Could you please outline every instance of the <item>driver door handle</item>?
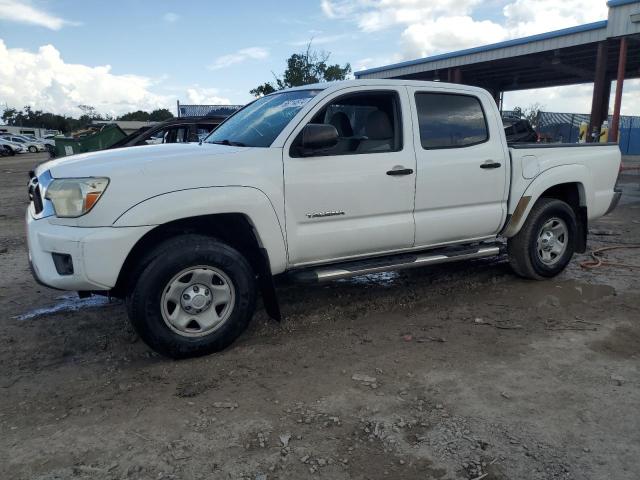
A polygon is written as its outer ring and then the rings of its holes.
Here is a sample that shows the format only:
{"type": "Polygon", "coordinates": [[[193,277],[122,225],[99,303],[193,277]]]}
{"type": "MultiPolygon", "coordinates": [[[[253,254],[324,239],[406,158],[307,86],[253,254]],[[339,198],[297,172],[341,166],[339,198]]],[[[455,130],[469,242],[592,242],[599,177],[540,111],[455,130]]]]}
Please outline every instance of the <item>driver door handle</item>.
{"type": "Polygon", "coordinates": [[[486,161],[480,165],[480,168],[485,169],[492,169],[499,168],[501,167],[501,163],[493,161],[494,160],[488,160],[486,161]]]}
{"type": "Polygon", "coordinates": [[[386,172],[387,175],[392,176],[396,176],[409,175],[413,173],[413,169],[407,168],[405,168],[401,166],[397,166],[392,169],[386,172]]]}

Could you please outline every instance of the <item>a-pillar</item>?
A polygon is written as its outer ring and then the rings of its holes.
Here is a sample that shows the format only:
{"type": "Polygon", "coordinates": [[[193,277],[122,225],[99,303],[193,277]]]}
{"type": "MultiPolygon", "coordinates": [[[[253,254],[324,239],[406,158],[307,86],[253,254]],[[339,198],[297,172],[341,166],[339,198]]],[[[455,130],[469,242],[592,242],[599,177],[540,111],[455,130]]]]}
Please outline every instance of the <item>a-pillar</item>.
{"type": "Polygon", "coordinates": [[[600,128],[603,122],[607,117],[611,83],[611,79],[607,78],[607,58],[608,48],[606,40],[598,43],[592,103],[589,128],[587,141],[593,141],[592,132],[596,131],[596,136],[595,140],[597,141],[600,128]]]}

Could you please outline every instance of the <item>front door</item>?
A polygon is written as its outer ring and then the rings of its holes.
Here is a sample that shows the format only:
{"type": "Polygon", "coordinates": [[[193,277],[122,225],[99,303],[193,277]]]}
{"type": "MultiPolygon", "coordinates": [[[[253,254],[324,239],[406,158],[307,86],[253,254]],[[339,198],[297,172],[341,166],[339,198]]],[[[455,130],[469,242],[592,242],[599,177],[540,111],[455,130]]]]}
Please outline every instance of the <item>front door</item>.
{"type": "Polygon", "coordinates": [[[284,168],[287,242],[290,265],[297,265],[334,261],[347,257],[370,255],[412,247],[414,239],[414,222],[413,215],[415,184],[415,156],[413,152],[410,113],[406,88],[355,88],[342,90],[319,104],[291,135],[284,148],[284,168]],[[322,123],[334,125],[340,138],[336,146],[326,150],[301,154],[296,146],[302,129],[307,123],[322,123]]]}
{"type": "Polygon", "coordinates": [[[508,199],[509,159],[505,143],[502,122],[496,112],[494,101],[490,96],[462,90],[457,93],[411,87],[408,92],[415,98],[414,129],[414,140],[417,162],[415,213],[416,229],[416,247],[477,240],[497,234],[505,219],[508,199]]]}

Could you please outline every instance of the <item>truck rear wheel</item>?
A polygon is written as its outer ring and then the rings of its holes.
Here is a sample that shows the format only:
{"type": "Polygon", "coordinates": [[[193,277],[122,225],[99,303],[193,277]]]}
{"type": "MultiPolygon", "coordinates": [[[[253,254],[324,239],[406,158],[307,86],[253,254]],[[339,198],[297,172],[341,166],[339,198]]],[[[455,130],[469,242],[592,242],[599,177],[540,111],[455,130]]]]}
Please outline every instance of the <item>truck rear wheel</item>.
{"type": "Polygon", "coordinates": [[[227,245],[209,237],[197,235],[183,235],[162,243],[152,255],[153,258],[139,276],[132,291],[127,299],[127,309],[133,326],[143,340],[158,353],[175,358],[186,358],[204,355],[221,350],[230,345],[246,328],[254,312],[256,300],[256,285],[254,273],[249,263],[239,252],[227,245]]]}
{"type": "Polygon", "coordinates": [[[575,243],[577,232],[577,222],[574,210],[566,203],[560,200],[549,198],[541,198],[535,204],[521,230],[513,237],[508,239],[508,252],[510,264],[515,273],[523,277],[533,279],[541,279],[550,278],[562,272],[571,259],[575,250],[575,243]]]}

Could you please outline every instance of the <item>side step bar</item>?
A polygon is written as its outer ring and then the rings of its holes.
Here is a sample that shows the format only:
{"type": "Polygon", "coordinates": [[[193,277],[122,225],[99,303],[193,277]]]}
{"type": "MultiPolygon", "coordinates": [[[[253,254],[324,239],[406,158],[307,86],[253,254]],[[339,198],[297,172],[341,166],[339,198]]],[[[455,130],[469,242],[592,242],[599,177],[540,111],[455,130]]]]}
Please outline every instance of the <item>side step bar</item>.
{"type": "Polygon", "coordinates": [[[336,280],[361,275],[386,271],[404,269],[437,264],[495,256],[500,253],[500,246],[493,246],[474,247],[433,250],[417,254],[403,254],[337,264],[302,270],[292,273],[294,280],[306,282],[322,282],[336,280]]]}

